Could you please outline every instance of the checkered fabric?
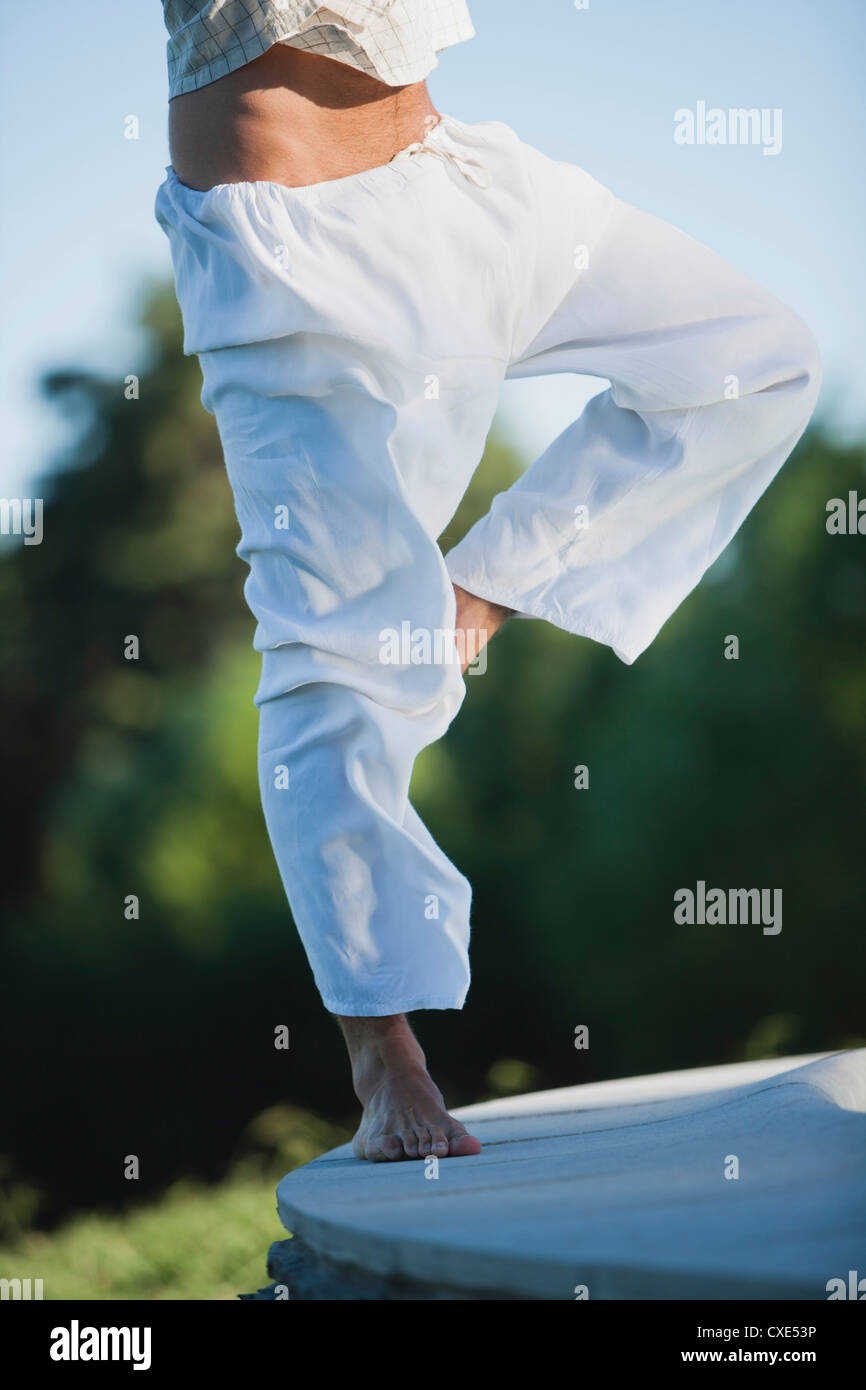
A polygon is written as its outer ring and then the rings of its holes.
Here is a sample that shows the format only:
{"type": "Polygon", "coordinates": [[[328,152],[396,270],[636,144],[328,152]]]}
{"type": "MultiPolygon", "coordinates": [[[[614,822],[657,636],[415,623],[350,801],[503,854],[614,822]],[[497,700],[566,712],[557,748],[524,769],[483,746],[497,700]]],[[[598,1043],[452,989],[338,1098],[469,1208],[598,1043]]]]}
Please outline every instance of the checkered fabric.
{"type": "Polygon", "coordinates": [[[278,42],[341,61],[394,87],[422,81],[437,64],[436,52],[473,37],[474,31],[465,0],[335,0],[335,8],[319,5],[316,0],[163,0],[164,18],[170,36],[167,48],[170,99],[215,81],[256,58],[278,42]]]}

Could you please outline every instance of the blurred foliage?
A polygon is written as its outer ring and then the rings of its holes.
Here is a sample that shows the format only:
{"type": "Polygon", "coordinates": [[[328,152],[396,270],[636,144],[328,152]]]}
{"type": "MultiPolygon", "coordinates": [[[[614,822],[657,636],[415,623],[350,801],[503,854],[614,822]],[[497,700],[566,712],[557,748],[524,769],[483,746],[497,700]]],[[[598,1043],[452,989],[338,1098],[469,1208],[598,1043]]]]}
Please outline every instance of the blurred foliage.
{"type": "Polygon", "coordinates": [[[34,1231],[13,1244],[0,1247],[0,1266],[17,1277],[42,1278],[45,1300],[143,1300],[236,1299],[239,1293],[250,1292],[269,1283],[264,1262],[269,1244],[287,1237],[276,1215],[273,1184],[233,1177],[212,1188],[186,1180],[173,1184],[160,1201],[121,1216],[96,1213],[76,1216],[52,1234],[34,1231]]]}
{"type": "Polygon", "coordinates": [[[10,1277],[42,1279],[45,1300],[144,1300],[233,1299],[267,1285],[266,1254],[271,1242],[288,1238],[276,1213],[275,1186],[282,1176],[350,1138],[351,1132],[297,1107],[276,1104],[255,1118],[242,1135],[224,1182],[208,1186],[186,1179],[173,1183],[157,1202],[133,1205],[123,1215],[91,1214],[75,1216],[50,1233],[0,1227],[0,1267],[10,1277]]]}
{"type": "Polygon", "coordinates": [[[538,1088],[540,1079],[539,1071],[530,1064],[515,1059],[505,1058],[494,1063],[488,1072],[486,1079],[487,1085],[496,1097],[529,1093],[538,1088]]]}
{"type": "MultiPolygon", "coordinates": [[[[213,419],[201,409],[198,363],[184,357],[172,290],[153,286],[141,305],[150,343],[138,400],[125,399],[123,383],[72,370],[53,373],[45,388],[69,418],[70,448],[44,480],[44,543],[0,553],[0,668],[5,695],[1,769],[9,807],[3,837],[5,995],[2,1010],[5,1221],[8,1235],[30,1219],[37,1189],[43,1226],[79,1208],[129,1206],[124,1156],[140,1157],[139,1199],[191,1178],[203,1185],[242,1172],[224,1198],[267,1225],[258,1177],[269,1134],[282,1133],[281,1164],[305,1152],[292,1107],[316,1110],[315,1143],[328,1148],[356,1112],[339,1034],[321,1006],[293,928],[265,833],[256,786],[253,625],[243,601],[244,568],[233,554],[238,534],[213,419]],[[290,1050],[273,1049],[276,1025],[291,1027],[290,1050]],[[127,636],[139,636],[141,660],[123,659],[127,636]],[[128,894],[140,898],[139,920],[123,915],[128,894]]],[[[416,1026],[451,1105],[524,1084],[544,1087],[785,1052],[832,1049],[864,1035],[863,804],[866,775],[866,580],[862,537],[826,535],[826,500],[866,486],[866,452],[811,432],[724,556],[632,669],[606,649],[536,622],[513,621],[494,639],[485,676],[470,677],[464,707],[446,737],[418,759],[413,797],[434,835],[474,884],[472,991],[465,1011],[419,1014],[416,1026]],[[758,927],[684,927],[673,924],[673,892],[704,878],[708,885],[783,888],[783,933],[765,938],[758,927]],[[574,790],[573,768],[589,765],[590,790],[574,790]],[[727,634],[740,636],[740,660],[722,658],[727,634]],[[576,1025],[589,1027],[589,1049],[574,1049],[576,1025]]],[[[506,443],[493,441],[444,543],[447,549],[522,466],[506,443]]],[[[168,1207],[189,1210],[190,1239],[219,1242],[220,1220],[203,1186],[173,1188],[168,1207]]],[[[155,1241],[141,1277],[159,1269],[160,1215],[140,1215],[155,1241]]],[[[89,1231],[109,1231],[95,1216],[77,1225],[84,1263],[89,1231]]]]}
{"type": "Polygon", "coordinates": [[[347,1142],[352,1138],[353,1129],[335,1125],[314,1114],[291,1105],[278,1104],[270,1107],[255,1118],[241,1136],[238,1154],[232,1166],[233,1176],[261,1179],[275,1183],[286,1173],[305,1164],[318,1155],[347,1142]]]}

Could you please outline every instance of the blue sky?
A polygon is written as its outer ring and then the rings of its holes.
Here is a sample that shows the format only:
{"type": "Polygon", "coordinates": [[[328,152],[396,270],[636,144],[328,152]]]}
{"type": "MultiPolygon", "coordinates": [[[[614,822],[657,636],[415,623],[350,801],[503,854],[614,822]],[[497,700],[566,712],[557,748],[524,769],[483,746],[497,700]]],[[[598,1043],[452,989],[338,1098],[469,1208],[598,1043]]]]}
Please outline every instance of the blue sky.
{"type": "MultiPolygon", "coordinates": [[[[684,228],[772,290],[805,318],[820,343],[826,376],[820,414],[841,433],[866,432],[865,266],[866,3],[855,0],[592,0],[581,10],[570,0],[469,0],[477,38],[443,53],[429,84],[437,107],[464,120],[502,119],[551,156],[580,164],[620,196],[684,228]],[[715,106],[782,109],[782,150],[776,157],[750,145],[678,145],[673,139],[675,110],[715,106]]],[[[40,371],[61,364],[86,364],[121,378],[137,366],[134,296],[144,278],[169,273],[168,247],[152,216],[153,198],[167,161],[165,38],[160,0],[41,0],[39,5],[6,6],[3,19],[2,74],[3,279],[2,426],[5,444],[2,492],[13,495],[43,464],[61,429],[36,389],[40,371]],[[124,117],[139,117],[140,139],[124,139],[124,117]]],[[[506,385],[501,413],[509,430],[528,451],[539,452],[599,385],[568,376],[506,385]]]]}

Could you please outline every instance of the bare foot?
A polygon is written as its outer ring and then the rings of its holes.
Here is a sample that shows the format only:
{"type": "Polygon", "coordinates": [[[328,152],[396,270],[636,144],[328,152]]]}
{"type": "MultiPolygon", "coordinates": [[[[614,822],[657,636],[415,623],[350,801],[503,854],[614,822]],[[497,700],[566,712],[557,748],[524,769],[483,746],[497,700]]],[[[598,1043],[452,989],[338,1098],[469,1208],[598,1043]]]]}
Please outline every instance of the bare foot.
{"type": "Polygon", "coordinates": [[[404,1015],[381,1017],[338,1017],[349,1050],[355,1091],[364,1108],[361,1122],[352,1144],[357,1158],[381,1162],[415,1159],[471,1156],[481,1152],[481,1143],[467,1132],[465,1127],[448,1114],[442,1095],[427,1072],[424,1054],[404,1015]]]}

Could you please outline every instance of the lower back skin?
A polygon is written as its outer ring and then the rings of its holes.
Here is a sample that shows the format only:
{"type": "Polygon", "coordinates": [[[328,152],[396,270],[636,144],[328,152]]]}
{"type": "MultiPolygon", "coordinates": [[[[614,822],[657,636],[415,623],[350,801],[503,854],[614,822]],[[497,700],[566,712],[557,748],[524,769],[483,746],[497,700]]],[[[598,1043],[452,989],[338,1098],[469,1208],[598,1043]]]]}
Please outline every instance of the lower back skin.
{"type": "Polygon", "coordinates": [[[176,97],[169,103],[169,142],[171,163],[179,180],[195,190],[206,190],[219,183],[268,181],[299,187],[348,176],[388,162],[400,149],[422,138],[439,118],[424,82],[394,88],[338,61],[277,44],[256,60],[193,92],[176,97]]]}

